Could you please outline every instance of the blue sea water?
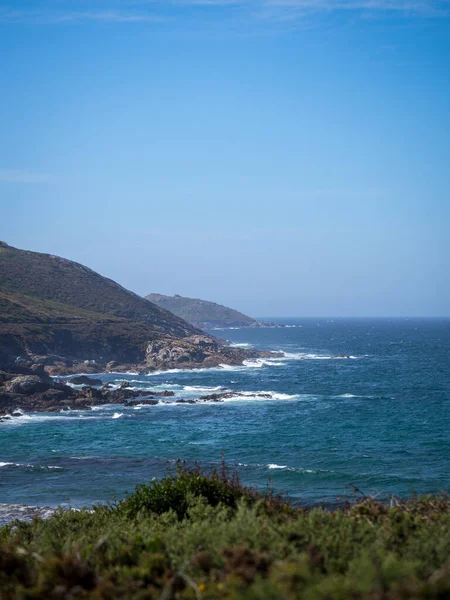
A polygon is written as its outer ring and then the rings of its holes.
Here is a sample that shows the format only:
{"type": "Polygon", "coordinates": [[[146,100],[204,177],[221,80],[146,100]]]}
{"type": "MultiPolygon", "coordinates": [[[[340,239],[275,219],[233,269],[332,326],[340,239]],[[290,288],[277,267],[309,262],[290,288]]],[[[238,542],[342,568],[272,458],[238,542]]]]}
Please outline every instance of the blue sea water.
{"type": "Polygon", "coordinates": [[[127,379],[134,388],[174,391],[174,398],[163,398],[159,405],[138,407],[104,406],[88,411],[52,414],[32,413],[0,425],[0,504],[17,504],[78,507],[121,497],[138,484],[164,474],[177,458],[207,466],[220,465],[222,451],[228,463],[237,465],[243,482],[265,488],[268,482],[300,503],[332,502],[352,493],[352,485],[367,494],[386,493],[404,495],[450,490],[450,319],[287,319],[282,322],[290,327],[276,328],[222,330],[212,332],[238,346],[285,351],[285,358],[251,361],[242,366],[148,374],[101,374],[102,381],[117,383],[127,379]],[[247,393],[219,403],[176,404],[177,398],[194,399],[206,394],[228,390],[247,393]],[[350,355],[350,359],[332,358],[340,354],[350,355]]]}

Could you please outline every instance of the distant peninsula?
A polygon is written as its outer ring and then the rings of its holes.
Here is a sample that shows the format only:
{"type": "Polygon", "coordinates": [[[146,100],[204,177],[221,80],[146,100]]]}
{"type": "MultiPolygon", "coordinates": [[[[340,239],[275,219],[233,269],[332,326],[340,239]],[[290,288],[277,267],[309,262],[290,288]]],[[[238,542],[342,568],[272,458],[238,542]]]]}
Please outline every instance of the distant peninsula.
{"type": "Polygon", "coordinates": [[[251,327],[274,327],[279,326],[272,323],[262,322],[231,308],[209,301],[194,298],[184,297],[180,295],[169,296],[157,293],[153,293],[146,296],[146,299],[160,307],[165,309],[196,327],[203,330],[205,329],[251,327]]]}

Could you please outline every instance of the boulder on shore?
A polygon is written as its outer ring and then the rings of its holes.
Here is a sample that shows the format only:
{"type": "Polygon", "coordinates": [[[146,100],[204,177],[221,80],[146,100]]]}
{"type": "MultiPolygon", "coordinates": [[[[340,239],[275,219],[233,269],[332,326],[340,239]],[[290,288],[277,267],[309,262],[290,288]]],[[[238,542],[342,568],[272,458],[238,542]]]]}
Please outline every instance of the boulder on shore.
{"type": "Polygon", "coordinates": [[[47,391],[51,386],[51,384],[43,378],[37,375],[22,375],[13,378],[5,384],[5,392],[9,394],[32,394],[47,391]]]}

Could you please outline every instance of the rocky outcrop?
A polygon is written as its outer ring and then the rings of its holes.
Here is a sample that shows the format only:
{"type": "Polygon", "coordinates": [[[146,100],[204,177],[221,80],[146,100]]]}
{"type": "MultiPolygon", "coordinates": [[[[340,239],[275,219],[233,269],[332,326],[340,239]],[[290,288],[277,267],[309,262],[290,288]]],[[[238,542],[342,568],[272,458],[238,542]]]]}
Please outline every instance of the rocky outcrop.
{"type": "Polygon", "coordinates": [[[54,412],[64,410],[85,409],[104,404],[114,404],[133,405],[141,403],[152,404],[158,404],[157,397],[169,397],[175,394],[171,391],[142,391],[126,389],[111,389],[105,386],[98,388],[87,386],[77,390],[62,382],[54,381],[49,376],[38,377],[40,376],[21,375],[6,380],[0,387],[0,420],[21,416],[22,412],[34,411],[39,412],[54,412]]]}
{"type": "Polygon", "coordinates": [[[170,367],[193,363],[202,364],[208,356],[218,352],[218,345],[209,338],[200,336],[194,336],[186,339],[169,341],[160,340],[149,343],[146,350],[146,362],[148,366],[153,368],[170,367]]]}
{"type": "Polygon", "coordinates": [[[200,336],[196,335],[180,340],[168,340],[152,342],[146,348],[146,363],[150,369],[192,368],[217,366],[221,364],[238,365],[249,359],[275,357],[280,356],[280,353],[257,351],[229,347],[221,345],[207,336],[200,336]]]}
{"type": "Polygon", "coordinates": [[[46,391],[51,387],[51,383],[36,375],[24,375],[15,377],[6,383],[4,389],[6,394],[25,394],[29,395],[46,391]]]}

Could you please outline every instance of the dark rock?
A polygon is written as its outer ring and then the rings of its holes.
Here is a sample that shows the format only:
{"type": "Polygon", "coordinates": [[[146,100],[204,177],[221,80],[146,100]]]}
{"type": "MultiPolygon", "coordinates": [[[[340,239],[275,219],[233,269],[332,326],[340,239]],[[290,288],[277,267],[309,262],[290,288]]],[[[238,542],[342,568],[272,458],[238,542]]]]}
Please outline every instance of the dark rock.
{"type": "Polygon", "coordinates": [[[120,363],[117,361],[109,361],[106,366],[106,370],[109,371],[113,370],[118,367],[120,363]]]}
{"type": "Polygon", "coordinates": [[[58,402],[70,398],[75,397],[76,392],[65,386],[66,389],[51,389],[47,390],[40,395],[42,400],[46,402],[58,402]]]}
{"type": "Polygon", "coordinates": [[[45,391],[50,388],[50,384],[42,378],[36,375],[23,375],[14,378],[5,384],[5,392],[12,394],[31,394],[45,391]]]}
{"type": "Polygon", "coordinates": [[[0,371],[0,384],[2,384],[9,380],[13,379],[14,375],[10,373],[2,371],[0,371]]]}
{"type": "MultiPolygon", "coordinates": [[[[229,398],[240,397],[246,397],[246,394],[239,392],[235,392],[232,391],[228,392],[223,392],[206,395],[200,397],[200,400],[208,401],[212,401],[219,402],[229,398]]],[[[255,393],[253,396],[263,398],[270,399],[272,398],[271,394],[265,393],[255,393]]]]}
{"type": "Polygon", "coordinates": [[[33,374],[37,375],[44,378],[48,378],[48,375],[45,370],[44,365],[37,363],[31,365],[30,369],[30,373],[33,374]]]}
{"type": "Polygon", "coordinates": [[[31,360],[20,356],[15,359],[14,363],[14,367],[25,372],[27,372],[32,365],[33,364],[31,360]]]}
{"type": "MultiPolygon", "coordinates": [[[[102,390],[98,390],[98,389],[86,386],[82,391],[83,392],[83,396],[89,400],[99,400],[104,399],[104,396],[102,390]]],[[[78,394],[80,393],[79,391],[78,394]]]]}
{"type": "Polygon", "coordinates": [[[147,397],[151,395],[146,392],[142,391],[131,390],[125,389],[116,389],[118,390],[106,391],[102,392],[104,400],[110,403],[117,404],[123,403],[129,399],[132,399],[142,397],[147,397]]]}
{"type": "Polygon", "coordinates": [[[101,379],[92,378],[87,376],[81,375],[77,376],[70,379],[70,383],[77,385],[99,386],[103,383],[101,379]]]}

